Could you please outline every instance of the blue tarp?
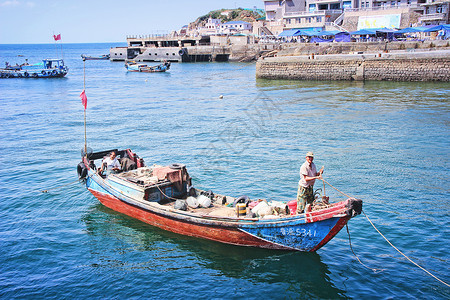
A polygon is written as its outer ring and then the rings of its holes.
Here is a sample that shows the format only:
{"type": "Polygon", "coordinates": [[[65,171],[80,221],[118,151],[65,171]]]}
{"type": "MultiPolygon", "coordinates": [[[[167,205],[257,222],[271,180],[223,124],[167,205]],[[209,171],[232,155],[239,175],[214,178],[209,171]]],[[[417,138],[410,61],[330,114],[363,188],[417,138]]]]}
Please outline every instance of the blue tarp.
{"type": "Polygon", "coordinates": [[[323,31],[317,32],[313,35],[316,36],[333,36],[341,31],[336,30],[334,31],[323,31]]]}
{"type": "Polygon", "coordinates": [[[315,34],[314,32],[310,32],[302,30],[298,30],[298,32],[296,32],[294,36],[314,36],[315,34]]]}
{"type": "Polygon", "coordinates": [[[351,35],[375,35],[376,33],[376,29],[361,29],[363,30],[353,31],[355,32],[350,32],[351,35]]]}
{"type": "Polygon", "coordinates": [[[418,32],[423,32],[428,28],[424,27],[407,27],[409,28],[405,28],[397,31],[393,34],[411,33],[418,32]]]}
{"type": "Polygon", "coordinates": [[[282,32],[277,36],[280,37],[290,37],[294,36],[295,33],[301,30],[295,29],[289,29],[291,30],[286,30],[282,32]]]}
{"type": "Polygon", "coordinates": [[[450,24],[447,24],[443,25],[438,25],[425,30],[424,32],[430,32],[442,30],[450,30],[450,24]]]}
{"type": "Polygon", "coordinates": [[[340,32],[335,35],[335,39],[333,39],[337,42],[351,42],[351,37],[350,33],[346,32],[340,32]]]}
{"type": "Polygon", "coordinates": [[[382,29],[377,29],[376,32],[379,33],[393,33],[397,31],[396,29],[384,28],[380,28],[382,29]]]}
{"type": "Polygon", "coordinates": [[[323,39],[319,37],[318,37],[315,36],[311,38],[310,43],[314,43],[329,42],[333,42],[334,39],[323,39]]]}

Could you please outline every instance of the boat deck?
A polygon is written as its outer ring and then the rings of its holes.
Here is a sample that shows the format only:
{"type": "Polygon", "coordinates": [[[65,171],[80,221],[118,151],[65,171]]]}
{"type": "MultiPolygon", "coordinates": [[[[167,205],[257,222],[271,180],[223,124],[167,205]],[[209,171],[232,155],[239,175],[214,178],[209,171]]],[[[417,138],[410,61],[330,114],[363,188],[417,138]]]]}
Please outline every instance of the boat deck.
{"type": "MultiPolygon", "coordinates": [[[[269,202],[264,199],[250,199],[245,196],[237,197],[226,196],[199,189],[194,189],[191,192],[194,197],[187,195],[186,196],[173,198],[163,192],[164,187],[171,184],[171,180],[168,179],[171,173],[162,173],[158,174],[158,170],[166,168],[158,165],[154,165],[151,167],[143,167],[133,170],[110,175],[110,179],[114,181],[119,180],[127,182],[132,185],[140,187],[145,190],[153,189],[157,188],[162,195],[163,200],[158,202],[148,201],[157,204],[158,208],[174,211],[181,211],[175,208],[177,200],[185,200],[187,205],[186,212],[202,216],[207,216],[223,218],[239,218],[252,219],[259,217],[266,219],[276,219],[288,217],[292,217],[287,203],[276,201],[269,202]],[[206,197],[210,199],[210,206],[204,207],[195,205],[195,200],[199,197],[206,197]],[[236,205],[240,197],[242,202],[246,202],[245,215],[242,210],[238,216],[236,205]],[[266,207],[265,212],[255,213],[251,209],[262,202],[266,202],[260,206],[266,207]]],[[[325,204],[322,202],[317,202],[312,206],[311,211],[321,210],[333,206],[332,204],[325,204]]]]}

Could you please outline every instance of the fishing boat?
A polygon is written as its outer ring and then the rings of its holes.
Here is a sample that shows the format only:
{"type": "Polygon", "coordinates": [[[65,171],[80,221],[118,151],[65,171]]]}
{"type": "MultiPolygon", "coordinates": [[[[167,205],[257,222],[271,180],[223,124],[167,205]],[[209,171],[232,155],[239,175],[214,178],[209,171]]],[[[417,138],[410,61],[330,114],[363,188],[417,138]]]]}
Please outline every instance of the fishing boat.
{"type": "Polygon", "coordinates": [[[170,69],[171,62],[164,61],[164,63],[154,66],[149,66],[146,64],[141,64],[131,61],[132,62],[127,62],[125,65],[126,69],[130,72],[150,72],[148,73],[157,72],[165,72],[170,69]]]}
{"type": "Polygon", "coordinates": [[[114,149],[100,152],[82,151],[82,160],[77,167],[79,178],[84,181],[87,189],[106,207],[162,229],[183,235],[206,239],[228,244],[272,249],[306,251],[310,252],[318,250],[333,238],[351,218],[361,213],[363,201],[352,198],[336,203],[318,202],[305,212],[297,214],[296,209],[281,202],[261,200],[252,201],[246,196],[234,197],[217,194],[193,187],[191,178],[185,165],[177,164],[166,166],[153,165],[146,166],[143,159],[129,149],[121,150],[114,149]],[[112,151],[116,153],[122,167],[122,172],[105,175],[98,172],[97,164],[112,151]]]}
{"type": "Polygon", "coordinates": [[[105,55],[95,56],[90,56],[82,54],[81,56],[83,60],[108,60],[110,59],[110,55],[109,54],[105,55]]]}
{"type": "Polygon", "coordinates": [[[33,64],[24,63],[24,64],[13,66],[6,64],[5,68],[0,69],[0,78],[49,78],[64,77],[68,73],[69,69],[64,63],[63,59],[44,59],[41,63],[33,64]]]}

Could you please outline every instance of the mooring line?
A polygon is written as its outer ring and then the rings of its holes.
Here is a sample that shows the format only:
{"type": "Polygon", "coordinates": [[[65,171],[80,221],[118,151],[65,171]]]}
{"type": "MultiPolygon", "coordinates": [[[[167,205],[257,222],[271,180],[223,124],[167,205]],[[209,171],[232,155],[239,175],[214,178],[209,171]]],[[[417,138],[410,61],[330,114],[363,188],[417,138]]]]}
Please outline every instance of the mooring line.
{"type": "Polygon", "coordinates": [[[78,178],[77,180],[66,184],[61,185],[51,188],[45,190],[41,190],[42,193],[47,193],[48,191],[56,189],[70,185],[74,183],[79,182],[78,178]]]}
{"type": "MultiPolygon", "coordinates": [[[[424,268],[412,260],[406,255],[391,243],[376,227],[373,223],[368,217],[365,213],[363,209],[362,212],[366,218],[377,232],[388,242],[390,246],[394,248],[397,251],[409,261],[421,269],[429,275],[434,278],[448,287],[450,287],[450,284],[447,283],[440,279],[424,268]]],[[[322,177],[322,180],[335,190],[349,198],[353,198],[352,197],[344,193],[338,189],[333,186],[324,179],[322,177]]],[[[357,256],[357,260],[361,262],[358,257],[357,256]]],[[[353,251],[352,249],[353,254],[355,254],[353,251]]],[[[348,233],[348,229],[347,227],[347,231],[348,233]]],[[[350,234],[349,237],[350,239],[350,234]]],[[[351,248],[351,243],[350,246],[351,248]]]]}
{"type": "Polygon", "coordinates": [[[440,279],[424,268],[412,260],[402,252],[396,247],[379,231],[368,217],[362,209],[362,212],[370,223],[379,234],[396,250],[409,261],[437,280],[442,283],[448,287],[450,287],[450,284],[447,283],[440,279]]]}
{"type": "Polygon", "coordinates": [[[383,269],[379,269],[371,268],[364,264],[355,253],[353,250],[351,242],[350,234],[349,231],[347,223],[346,225],[346,229],[348,234],[349,240],[349,242],[350,248],[352,252],[361,265],[362,265],[367,268],[371,270],[375,273],[381,272],[385,270],[383,269]]]}

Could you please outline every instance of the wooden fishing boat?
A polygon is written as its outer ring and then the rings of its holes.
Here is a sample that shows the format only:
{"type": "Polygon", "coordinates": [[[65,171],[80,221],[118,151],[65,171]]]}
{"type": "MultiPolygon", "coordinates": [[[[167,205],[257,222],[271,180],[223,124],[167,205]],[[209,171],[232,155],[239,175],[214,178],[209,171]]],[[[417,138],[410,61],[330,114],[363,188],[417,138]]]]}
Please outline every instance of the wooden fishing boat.
{"type": "MultiPolygon", "coordinates": [[[[337,203],[316,205],[310,211],[300,214],[290,213],[286,205],[279,207],[278,213],[257,217],[251,213],[257,206],[250,210],[250,205],[256,202],[260,205],[263,201],[250,201],[245,197],[231,197],[212,193],[193,188],[186,166],[179,164],[146,167],[143,160],[129,149],[86,153],[82,150],[82,160],[77,167],[79,177],[85,181],[86,187],[102,204],[114,210],[159,228],[180,234],[229,244],[274,249],[306,251],[316,251],[332,239],[351,218],[361,213],[363,201],[352,198],[337,203]],[[105,176],[98,173],[95,163],[105,157],[110,151],[115,151],[122,165],[123,172],[105,176]],[[182,204],[201,197],[210,199],[200,207],[191,204],[185,211],[182,204]],[[238,214],[243,208],[245,215],[238,214]]],[[[267,208],[272,202],[265,202],[267,208]]]]}
{"type": "Polygon", "coordinates": [[[141,64],[134,62],[127,62],[125,65],[126,69],[130,72],[146,72],[150,73],[157,72],[165,72],[170,69],[170,67],[171,63],[166,61],[164,63],[154,66],[149,66],[146,64],[141,64]]]}
{"type": "Polygon", "coordinates": [[[83,60],[108,60],[110,59],[110,55],[109,54],[105,55],[95,56],[90,56],[82,54],[81,56],[83,60]]]}
{"type": "Polygon", "coordinates": [[[49,78],[64,77],[68,73],[69,69],[68,67],[64,65],[64,61],[61,59],[44,59],[41,63],[33,64],[31,65],[27,63],[19,65],[13,66],[7,65],[6,68],[0,69],[0,78],[49,78]]]}

